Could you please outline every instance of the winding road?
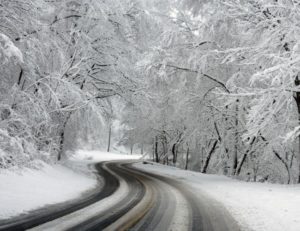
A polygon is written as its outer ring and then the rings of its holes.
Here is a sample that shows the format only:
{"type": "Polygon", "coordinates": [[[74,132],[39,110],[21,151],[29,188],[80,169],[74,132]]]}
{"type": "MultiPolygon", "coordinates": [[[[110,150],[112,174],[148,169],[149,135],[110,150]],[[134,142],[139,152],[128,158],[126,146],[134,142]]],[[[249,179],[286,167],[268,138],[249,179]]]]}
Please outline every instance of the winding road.
{"type": "Polygon", "coordinates": [[[37,210],[29,214],[21,216],[12,220],[0,221],[0,230],[53,230],[53,231],[62,230],[82,231],[89,230],[131,230],[162,231],[175,230],[182,231],[186,230],[190,231],[236,231],[240,229],[234,220],[227,211],[215,201],[204,194],[195,193],[192,188],[177,180],[143,171],[132,166],[133,161],[116,161],[112,162],[103,162],[95,165],[95,173],[104,178],[105,182],[104,186],[97,189],[83,196],[83,199],[78,200],[37,210]]]}

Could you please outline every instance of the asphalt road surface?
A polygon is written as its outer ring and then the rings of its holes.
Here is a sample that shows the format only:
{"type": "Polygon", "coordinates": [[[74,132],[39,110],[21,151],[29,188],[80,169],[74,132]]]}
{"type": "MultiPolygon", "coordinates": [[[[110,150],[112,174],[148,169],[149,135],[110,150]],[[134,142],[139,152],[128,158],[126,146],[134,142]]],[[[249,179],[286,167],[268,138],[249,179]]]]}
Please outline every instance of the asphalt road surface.
{"type": "Polygon", "coordinates": [[[173,179],[142,171],[132,166],[133,161],[115,161],[111,162],[98,163],[95,167],[97,174],[103,177],[105,181],[104,185],[84,195],[82,199],[76,200],[70,202],[43,208],[10,220],[6,220],[0,221],[0,230],[11,230],[15,231],[31,229],[37,231],[51,230],[55,231],[60,230],[84,231],[103,230],[166,231],[171,230],[186,231],[235,231],[240,230],[236,222],[224,208],[217,202],[203,194],[196,193],[193,189],[181,182],[173,179]]]}

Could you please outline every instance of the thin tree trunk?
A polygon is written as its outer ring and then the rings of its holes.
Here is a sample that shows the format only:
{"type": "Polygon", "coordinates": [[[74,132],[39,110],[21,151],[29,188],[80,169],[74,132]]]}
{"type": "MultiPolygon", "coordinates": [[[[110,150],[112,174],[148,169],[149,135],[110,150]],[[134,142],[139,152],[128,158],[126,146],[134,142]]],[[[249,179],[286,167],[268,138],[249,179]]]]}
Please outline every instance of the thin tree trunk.
{"type": "Polygon", "coordinates": [[[155,159],[155,141],[153,141],[152,150],[152,160],[154,163],[155,159]]]}
{"type": "Polygon", "coordinates": [[[189,156],[189,146],[187,149],[186,155],[186,159],[185,170],[189,169],[188,168],[189,156]]]}
{"type": "Polygon", "coordinates": [[[111,124],[109,124],[109,130],[108,137],[108,141],[107,152],[110,152],[111,140],[111,133],[112,131],[111,124]]]}
{"type": "Polygon", "coordinates": [[[165,134],[162,138],[163,153],[162,157],[163,155],[163,164],[165,164],[169,165],[169,157],[168,159],[169,155],[168,157],[169,153],[168,150],[167,146],[168,148],[167,140],[165,136],[165,134]]]}
{"type": "Polygon", "coordinates": [[[242,157],[241,161],[239,163],[235,172],[235,176],[236,174],[238,176],[240,173],[243,165],[246,159],[248,152],[246,152],[242,157]]]}
{"type": "Polygon", "coordinates": [[[290,184],[291,177],[290,170],[288,164],[279,154],[279,153],[274,150],[273,151],[273,152],[278,159],[283,163],[287,171],[288,176],[287,183],[288,184],[290,184]]]}
{"type": "Polygon", "coordinates": [[[257,170],[255,169],[254,168],[253,175],[254,173],[253,178],[253,182],[256,182],[257,180],[257,170]]]}
{"type": "Polygon", "coordinates": [[[152,152],[152,159],[154,163],[155,161],[155,138],[153,139],[152,152]]]}
{"type": "Polygon", "coordinates": [[[130,151],[131,156],[133,153],[134,144],[132,143],[131,142],[130,151]]]}
{"type": "Polygon", "coordinates": [[[157,136],[155,136],[155,155],[156,163],[159,163],[158,146],[158,143],[157,136]]]}
{"type": "Polygon", "coordinates": [[[204,163],[204,155],[205,149],[204,145],[201,149],[201,164],[200,169],[203,169],[204,163]]]}
{"type": "MultiPolygon", "coordinates": [[[[296,92],[295,94],[294,92],[294,98],[296,102],[298,115],[298,125],[300,125],[300,92],[296,92]]],[[[300,134],[298,137],[298,176],[297,183],[300,183],[300,134]]],[[[295,79],[295,84],[297,86],[295,87],[300,86],[300,80],[298,74],[295,79]]]]}
{"type": "Polygon", "coordinates": [[[293,165],[294,153],[292,153],[291,156],[289,167],[291,169],[293,165]]]}
{"type": "Polygon", "coordinates": [[[246,152],[244,154],[242,158],[237,167],[235,174],[238,175],[240,174],[242,167],[245,161],[247,156],[252,148],[252,146],[254,143],[256,139],[256,137],[254,137],[250,143],[249,145],[250,145],[246,152]]]}
{"type": "Polygon", "coordinates": [[[60,139],[59,150],[57,160],[60,161],[62,159],[63,147],[65,139],[65,131],[67,123],[69,120],[71,116],[72,112],[69,112],[63,124],[63,126],[62,130],[60,134],[60,139]]]}
{"type": "Polygon", "coordinates": [[[215,150],[216,146],[217,146],[218,140],[215,140],[212,146],[212,147],[209,152],[206,158],[202,171],[202,173],[206,173],[207,171],[208,166],[212,155],[215,150]]]}
{"type": "Polygon", "coordinates": [[[235,140],[233,156],[232,175],[234,175],[236,174],[236,171],[238,163],[238,140],[239,142],[238,133],[238,104],[239,100],[237,98],[235,108],[236,115],[235,113],[235,132],[234,137],[235,135],[235,140]]]}
{"type": "Polygon", "coordinates": [[[173,164],[176,165],[177,160],[177,156],[176,143],[174,143],[172,147],[173,160],[173,164]]]}
{"type": "MultiPolygon", "coordinates": [[[[224,163],[223,170],[223,174],[226,175],[228,174],[228,169],[227,162],[226,158],[230,159],[227,157],[229,156],[228,153],[228,149],[227,149],[223,140],[220,133],[216,122],[214,122],[214,126],[216,131],[217,136],[218,134],[218,139],[221,146],[224,150],[225,154],[224,163]]],[[[226,120],[225,118],[225,122],[226,124],[226,120]]]]}

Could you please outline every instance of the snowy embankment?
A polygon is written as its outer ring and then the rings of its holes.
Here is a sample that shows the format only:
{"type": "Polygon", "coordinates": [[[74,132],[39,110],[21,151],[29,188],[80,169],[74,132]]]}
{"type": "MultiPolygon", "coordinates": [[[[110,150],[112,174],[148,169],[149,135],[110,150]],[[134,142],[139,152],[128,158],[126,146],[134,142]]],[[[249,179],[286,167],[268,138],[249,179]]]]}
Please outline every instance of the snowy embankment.
{"type": "Polygon", "coordinates": [[[76,199],[98,186],[99,188],[99,182],[91,169],[93,163],[110,160],[131,159],[141,158],[140,156],[111,154],[110,153],[95,151],[87,151],[79,150],[72,160],[64,162],[63,164],[49,165],[42,162],[41,161],[39,169],[32,169],[28,168],[15,170],[0,170],[0,220],[7,219],[20,215],[45,206],[64,202],[76,199]]]}
{"type": "MultiPolygon", "coordinates": [[[[125,198],[129,191],[128,185],[123,178],[113,173],[111,174],[115,175],[119,179],[120,183],[120,187],[111,195],[95,203],[76,211],[72,213],[34,228],[32,230],[38,231],[42,231],[71,230],[75,226],[95,217],[97,215],[101,216],[101,214],[116,205],[120,201],[125,198]]],[[[89,151],[79,150],[74,157],[73,160],[83,163],[96,163],[104,161],[127,160],[139,159],[142,156],[138,155],[124,155],[104,152],[96,151],[89,151]]]]}
{"type": "Polygon", "coordinates": [[[189,185],[194,189],[199,192],[199,195],[204,193],[214,199],[227,209],[237,221],[243,230],[248,231],[252,230],[259,231],[300,231],[300,185],[280,185],[265,183],[242,182],[222,176],[211,175],[207,175],[190,171],[186,171],[171,167],[154,164],[147,164],[137,163],[135,167],[154,173],[174,178],[183,182],[189,185]]]}
{"type": "Polygon", "coordinates": [[[87,165],[81,165],[77,164],[74,170],[65,166],[58,164],[52,166],[44,163],[41,163],[40,169],[30,169],[28,168],[20,170],[20,169],[14,171],[8,170],[0,172],[0,219],[5,219],[13,217],[47,205],[59,203],[78,198],[84,193],[91,189],[95,188],[97,184],[97,180],[95,176],[87,173],[88,167],[87,165]]]}

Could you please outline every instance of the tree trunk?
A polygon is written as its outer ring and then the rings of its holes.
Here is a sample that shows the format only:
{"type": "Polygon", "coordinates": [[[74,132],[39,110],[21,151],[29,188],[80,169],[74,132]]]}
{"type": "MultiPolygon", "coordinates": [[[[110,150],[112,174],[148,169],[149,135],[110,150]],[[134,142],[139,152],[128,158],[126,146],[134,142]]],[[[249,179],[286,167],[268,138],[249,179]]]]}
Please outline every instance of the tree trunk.
{"type": "Polygon", "coordinates": [[[62,130],[60,134],[60,139],[59,150],[57,160],[60,161],[62,157],[63,149],[64,142],[65,138],[65,131],[67,123],[69,120],[71,116],[72,112],[69,112],[67,115],[67,116],[63,124],[62,130]]]}
{"type": "Polygon", "coordinates": [[[240,173],[243,165],[246,159],[248,152],[247,150],[246,154],[245,152],[240,162],[239,163],[235,172],[235,176],[236,174],[238,176],[240,173]]]}
{"type": "Polygon", "coordinates": [[[141,147],[141,155],[145,154],[144,153],[144,144],[142,142],[141,147]]]}
{"type": "MultiPolygon", "coordinates": [[[[296,102],[298,115],[298,125],[300,125],[300,92],[296,92],[295,94],[294,92],[294,98],[296,102]]],[[[297,183],[300,183],[300,134],[298,137],[298,176],[297,183]]],[[[300,80],[298,74],[295,79],[295,83],[296,87],[300,85],[300,80]]]]}
{"type": "Polygon", "coordinates": [[[177,151],[176,144],[178,143],[174,143],[172,147],[173,160],[173,164],[176,165],[177,159],[177,151]]]}
{"type": "Polygon", "coordinates": [[[291,156],[289,164],[289,168],[291,169],[293,165],[294,153],[292,153],[291,156]]]}
{"type": "Polygon", "coordinates": [[[132,156],[133,152],[134,144],[132,143],[131,142],[130,149],[130,153],[132,156]]]}
{"type": "Polygon", "coordinates": [[[187,149],[186,155],[186,159],[185,170],[189,169],[188,168],[189,154],[189,146],[187,149]]]}
{"type": "Polygon", "coordinates": [[[152,159],[154,163],[155,161],[155,139],[153,139],[152,152],[152,159]]]}
{"type": "MultiPolygon", "coordinates": [[[[298,114],[298,125],[300,125],[300,92],[296,92],[295,94],[294,92],[294,98],[296,102],[298,114]]],[[[297,182],[299,185],[300,181],[300,134],[298,137],[298,178],[297,182]]],[[[297,75],[295,80],[295,84],[297,88],[300,84],[300,80],[298,75],[297,75]]]]}
{"type": "Polygon", "coordinates": [[[243,165],[245,161],[248,154],[252,148],[252,146],[254,143],[256,139],[256,137],[253,137],[253,138],[249,145],[250,145],[246,152],[244,154],[242,158],[237,167],[235,174],[238,176],[240,173],[243,165]]]}
{"type": "Polygon", "coordinates": [[[235,118],[235,132],[234,136],[235,140],[233,156],[232,174],[233,175],[237,174],[236,173],[236,171],[238,163],[238,140],[239,142],[238,133],[238,105],[239,99],[236,100],[235,113],[236,111],[235,118]]]}
{"type": "Polygon", "coordinates": [[[217,146],[218,140],[215,140],[212,146],[212,147],[209,152],[206,158],[202,171],[202,173],[206,173],[207,171],[208,166],[212,155],[215,150],[216,146],[217,146]]]}
{"type": "Polygon", "coordinates": [[[291,176],[289,166],[287,162],[287,161],[284,160],[279,154],[279,153],[274,150],[273,151],[273,152],[278,159],[282,162],[285,167],[287,171],[288,176],[287,183],[288,184],[290,184],[291,178],[291,176]]]}
{"type": "Polygon", "coordinates": [[[109,130],[108,137],[108,141],[107,152],[110,152],[111,140],[111,130],[112,132],[111,124],[109,124],[109,130]]]}
{"type": "Polygon", "coordinates": [[[163,160],[163,164],[169,165],[169,152],[167,148],[167,144],[165,142],[162,144],[163,148],[163,154],[162,152],[163,160]]]}
{"type": "Polygon", "coordinates": [[[158,146],[158,143],[157,136],[155,136],[155,152],[154,150],[155,154],[155,157],[156,163],[159,163],[158,146]]]}
{"type": "Polygon", "coordinates": [[[200,165],[201,163],[200,169],[203,169],[204,163],[204,155],[205,149],[204,145],[201,149],[201,161],[200,165]]]}
{"type": "Polygon", "coordinates": [[[162,137],[162,141],[163,155],[162,153],[163,159],[163,164],[165,164],[169,165],[169,153],[167,140],[165,135],[163,135],[162,137]]]}

